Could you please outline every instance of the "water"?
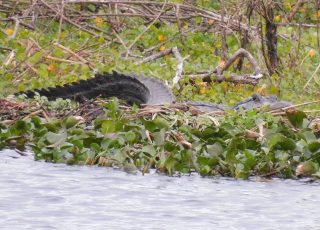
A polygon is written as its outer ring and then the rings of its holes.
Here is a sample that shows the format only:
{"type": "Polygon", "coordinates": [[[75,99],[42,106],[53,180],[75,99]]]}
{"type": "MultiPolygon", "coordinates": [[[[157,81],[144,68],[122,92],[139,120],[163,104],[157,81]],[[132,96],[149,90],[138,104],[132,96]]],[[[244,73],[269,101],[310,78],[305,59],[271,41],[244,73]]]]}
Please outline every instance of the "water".
{"type": "Polygon", "coordinates": [[[320,186],[318,182],[311,183],[289,180],[274,180],[262,182],[225,179],[202,178],[197,175],[178,177],[169,177],[153,173],[145,175],[131,175],[117,170],[99,167],[75,166],[70,166],[33,161],[31,156],[21,156],[10,150],[0,151],[0,229],[128,229],[222,229],[226,230],[259,229],[265,230],[286,229],[294,230],[313,229],[320,229],[320,186]]]}

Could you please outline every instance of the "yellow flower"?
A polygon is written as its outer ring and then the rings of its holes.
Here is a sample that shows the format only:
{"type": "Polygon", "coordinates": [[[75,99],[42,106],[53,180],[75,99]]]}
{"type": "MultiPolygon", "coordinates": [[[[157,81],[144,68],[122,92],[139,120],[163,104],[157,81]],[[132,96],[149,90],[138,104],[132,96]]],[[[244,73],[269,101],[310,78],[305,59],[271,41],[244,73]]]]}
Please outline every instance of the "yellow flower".
{"type": "Polygon", "coordinates": [[[227,82],[224,82],[226,83],[222,85],[223,89],[225,93],[228,92],[228,88],[229,86],[227,82]]]}
{"type": "Polygon", "coordinates": [[[291,7],[291,3],[286,3],[286,8],[287,10],[291,10],[292,6],[291,7]]]}
{"type": "Polygon", "coordinates": [[[14,31],[13,29],[9,28],[5,30],[5,33],[9,36],[13,35],[14,31]]]}
{"type": "Polygon", "coordinates": [[[208,84],[207,82],[202,82],[198,84],[199,88],[199,94],[205,94],[207,92],[207,88],[208,84]]]}
{"type": "Polygon", "coordinates": [[[316,54],[314,50],[312,49],[311,49],[308,54],[310,58],[313,58],[315,55],[316,54]]]}
{"type": "Polygon", "coordinates": [[[167,48],[165,46],[161,46],[159,49],[161,51],[163,51],[167,48]]]}
{"type": "Polygon", "coordinates": [[[320,19],[320,10],[318,10],[315,15],[316,15],[316,18],[320,19]]]}
{"type": "Polygon", "coordinates": [[[223,68],[225,64],[225,60],[221,59],[219,62],[219,67],[222,68],[223,68]]]}
{"type": "Polygon", "coordinates": [[[301,13],[305,13],[305,8],[301,8],[300,11],[301,13]]]}
{"type": "Polygon", "coordinates": [[[213,25],[215,22],[215,20],[211,19],[209,19],[208,22],[209,25],[213,25]]]}
{"type": "Polygon", "coordinates": [[[280,22],[281,20],[281,16],[280,15],[276,15],[274,18],[275,23],[276,22],[280,22]]]}
{"type": "Polygon", "coordinates": [[[50,64],[50,66],[49,64],[47,68],[48,72],[53,73],[54,72],[56,68],[54,64],[50,64]]]}
{"type": "Polygon", "coordinates": [[[265,93],[266,85],[264,84],[261,86],[254,87],[256,88],[254,89],[256,93],[263,95],[265,95],[266,91],[265,93]]]}
{"type": "Polygon", "coordinates": [[[235,89],[237,93],[241,92],[242,90],[242,85],[240,84],[236,84],[235,89]]]}
{"type": "Polygon", "coordinates": [[[96,17],[95,20],[95,22],[97,26],[101,26],[103,23],[103,19],[100,17],[96,17]]]}
{"type": "Polygon", "coordinates": [[[158,36],[158,40],[161,42],[163,42],[167,40],[166,36],[165,36],[161,34],[161,35],[158,36]]]}

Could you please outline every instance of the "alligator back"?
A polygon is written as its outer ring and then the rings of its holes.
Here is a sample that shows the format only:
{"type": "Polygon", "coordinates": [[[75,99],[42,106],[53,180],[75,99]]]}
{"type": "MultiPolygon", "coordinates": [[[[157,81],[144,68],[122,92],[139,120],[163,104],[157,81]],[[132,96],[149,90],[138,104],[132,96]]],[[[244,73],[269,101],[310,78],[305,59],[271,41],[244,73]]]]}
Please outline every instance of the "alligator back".
{"type": "Polygon", "coordinates": [[[152,105],[163,104],[172,104],[175,100],[175,98],[171,90],[160,80],[153,78],[144,77],[133,75],[131,76],[136,79],[137,79],[149,89],[150,95],[146,104],[152,105]]]}
{"type": "Polygon", "coordinates": [[[131,104],[135,103],[138,104],[171,104],[174,100],[172,92],[161,81],[149,78],[140,77],[133,75],[125,75],[114,72],[110,74],[108,73],[98,74],[93,78],[86,80],[82,80],[78,82],[61,86],[53,87],[31,91],[21,92],[17,94],[24,94],[29,97],[33,97],[37,93],[42,96],[46,96],[50,100],[54,100],[58,98],[70,99],[78,101],[83,101],[83,99],[90,99],[98,97],[106,98],[111,97],[116,97],[124,100],[131,104]]]}

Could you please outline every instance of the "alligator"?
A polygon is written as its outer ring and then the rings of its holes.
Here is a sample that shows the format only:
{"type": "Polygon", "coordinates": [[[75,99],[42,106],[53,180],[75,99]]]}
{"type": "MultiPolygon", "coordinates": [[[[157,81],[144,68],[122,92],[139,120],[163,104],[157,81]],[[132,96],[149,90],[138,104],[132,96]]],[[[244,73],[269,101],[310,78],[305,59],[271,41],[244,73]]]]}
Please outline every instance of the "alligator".
{"type": "MultiPolygon", "coordinates": [[[[140,104],[150,105],[171,104],[176,102],[175,98],[171,90],[160,80],[152,78],[137,76],[134,74],[122,74],[114,71],[111,73],[106,73],[96,74],[95,77],[85,80],[81,80],[75,83],[59,86],[47,88],[26,91],[17,93],[16,95],[24,94],[28,97],[33,97],[37,94],[45,96],[50,100],[54,100],[58,98],[70,99],[81,102],[85,99],[92,99],[98,97],[104,98],[115,97],[125,100],[129,104],[140,104]]],[[[257,108],[266,106],[269,110],[285,108],[292,105],[291,103],[284,101],[277,101],[276,96],[271,96],[265,97],[258,94],[253,94],[252,96],[238,103],[231,107],[221,104],[210,104],[212,103],[190,101],[184,102],[186,105],[195,107],[201,111],[206,112],[233,110],[237,111],[257,108]]]]}

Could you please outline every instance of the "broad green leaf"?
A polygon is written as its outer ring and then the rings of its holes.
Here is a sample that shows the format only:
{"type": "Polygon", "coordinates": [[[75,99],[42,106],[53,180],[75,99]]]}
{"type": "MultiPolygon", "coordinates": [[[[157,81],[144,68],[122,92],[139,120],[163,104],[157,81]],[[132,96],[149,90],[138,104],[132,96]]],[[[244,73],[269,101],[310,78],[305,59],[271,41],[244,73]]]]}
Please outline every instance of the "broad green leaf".
{"type": "Polygon", "coordinates": [[[159,132],[155,132],[153,133],[154,137],[154,141],[156,145],[160,146],[164,144],[165,140],[165,131],[166,133],[165,129],[161,129],[159,132]]]}
{"type": "Polygon", "coordinates": [[[60,145],[66,141],[67,137],[67,133],[65,132],[58,133],[48,132],[46,136],[47,141],[53,145],[47,146],[50,147],[56,147],[60,145]]]}
{"type": "Polygon", "coordinates": [[[112,133],[114,133],[116,130],[116,125],[114,121],[112,120],[104,120],[102,123],[101,130],[103,134],[112,133]]]}
{"type": "Polygon", "coordinates": [[[308,117],[307,116],[304,112],[300,111],[296,111],[292,112],[287,112],[286,114],[288,118],[288,119],[293,126],[297,128],[302,128],[303,122],[304,119],[308,117]]]}
{"type": "Polygon", "coordinates": [[[320,148],[320,142],[316,141],[312,142],[308,144],[308,149],[313,153],[317,152],[320,148]]]}
{"type": "Polygon", "coordinates": [[[268,141],[268,145],[270,149],[275,148],[285,150],[294,150],[296,147],[295,141],[291,139],[284,136],[283,134],[278,133],[273,135],[272,135],[270,139],[268,141]]]}
{"type": "Polygon", "coordinates": [[[131,143],[135,141],[136,139],[136,134],[132,131],[128,131],[130,132],[125,133],[125,137],[128,142],[131,143]]]}
{"type": "Polygon", "coordinates": [[[156,150],[153,145],[146,145],[148,146],[144,146],[141,151],[149,154],[152,156],[155,156],[156,154],[156,150]]]}

